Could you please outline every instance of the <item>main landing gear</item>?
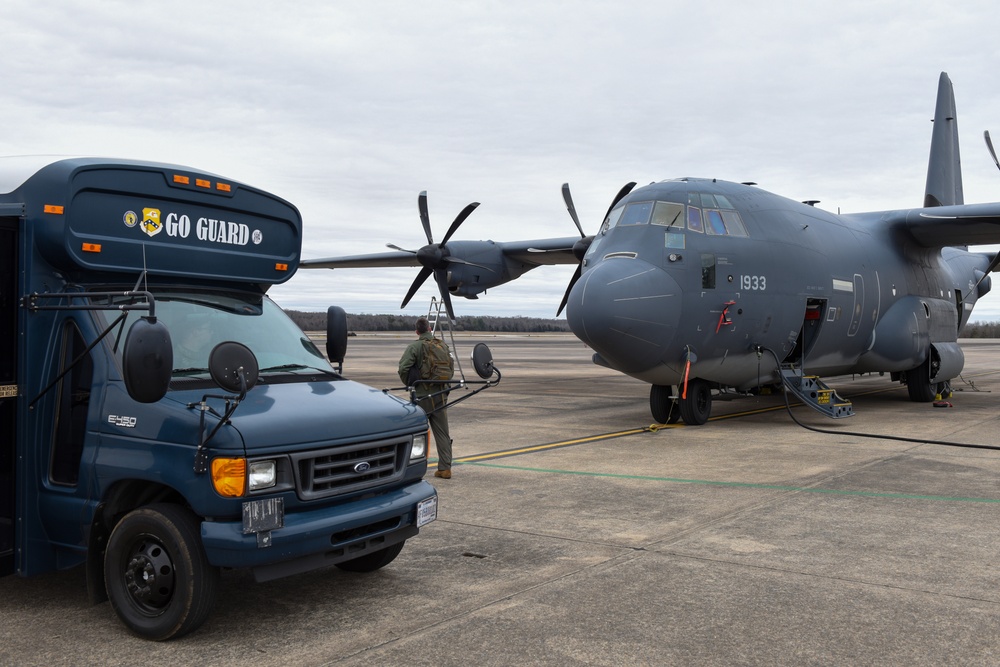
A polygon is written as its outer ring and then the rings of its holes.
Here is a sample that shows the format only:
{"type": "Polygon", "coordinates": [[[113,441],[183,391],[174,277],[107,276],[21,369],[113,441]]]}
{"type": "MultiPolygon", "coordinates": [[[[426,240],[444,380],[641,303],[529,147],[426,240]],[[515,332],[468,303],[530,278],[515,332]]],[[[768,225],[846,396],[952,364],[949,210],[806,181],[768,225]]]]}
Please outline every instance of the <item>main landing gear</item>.
{"type": "Polygon", "coordinates": [[[682,395],[675,387],[664,385],[651,385],[650,392],[650,407],[653,419],[659,423],[670,424],[676,423],[681,419],[688,425],[704,425],[708,420],[711,412],[712,402],[711,385],[705,380],[696,378],[688,381],[686,389],[686,394],[682,395]]]}

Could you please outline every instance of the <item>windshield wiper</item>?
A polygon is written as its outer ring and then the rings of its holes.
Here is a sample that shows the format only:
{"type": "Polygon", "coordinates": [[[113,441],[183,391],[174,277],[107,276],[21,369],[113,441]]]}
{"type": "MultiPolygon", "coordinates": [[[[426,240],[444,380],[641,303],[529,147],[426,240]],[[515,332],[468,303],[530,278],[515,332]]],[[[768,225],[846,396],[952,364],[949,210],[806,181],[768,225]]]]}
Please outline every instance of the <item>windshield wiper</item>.
{"type": "Polygon", "coordinates": [[[172,374],[187,374],[206,373],[210,372],[208,368],[191,367],[191,368],[172,369],[172,374]]]}
{"type": "Polygon", "coordinates": [[[284,364],[260,369],[259,373],[277,372],[284,371],[298,371],[305,370],[316,371],[324,374],[333,375],[338,375],[335,371],[301,364],[284,364]]]}

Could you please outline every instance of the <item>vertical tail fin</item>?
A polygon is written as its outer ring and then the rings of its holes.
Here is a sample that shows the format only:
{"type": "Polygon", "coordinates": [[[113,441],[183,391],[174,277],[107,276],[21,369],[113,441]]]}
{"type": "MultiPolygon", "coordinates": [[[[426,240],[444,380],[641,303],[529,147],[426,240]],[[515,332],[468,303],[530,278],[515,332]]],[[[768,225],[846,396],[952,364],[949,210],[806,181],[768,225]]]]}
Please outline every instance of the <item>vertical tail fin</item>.
{"type": "Polygon", "coordinates": [[[943,71],[940,75],[924,200],[924,207],[931,207],[964,204],[956,109],[953,86],[948,74],[943,71]]]}

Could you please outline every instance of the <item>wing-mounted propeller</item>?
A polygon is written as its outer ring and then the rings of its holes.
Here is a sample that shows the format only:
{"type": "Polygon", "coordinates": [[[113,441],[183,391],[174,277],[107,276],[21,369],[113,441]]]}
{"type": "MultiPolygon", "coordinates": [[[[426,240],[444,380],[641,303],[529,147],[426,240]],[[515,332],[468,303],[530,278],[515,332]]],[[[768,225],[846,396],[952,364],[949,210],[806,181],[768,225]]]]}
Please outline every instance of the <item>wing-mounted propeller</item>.
{"type": "MultiPolygon", "coordinates": [[[[1000,252],[998,252],[990,262],[984,273],[979,278],[975,284],[963,298],[965,300],[975,292],[978,292],[980,285],[987,279],[990,274],[1000,266],[1000,252]]],[[[989,130],[984,130],[984,139],[990,154],[996,166],[1000,169],[1000,160],[998,160],[990,135],[989,130]]]]}
{"type": "MultiPolygon", "coordinates": [[[[568,211],[582,238],[574,244],[573,249],[574,255],[578,261],[578,265],[571,279],[562,299],[557,312],[557,316],[561,314],[567,303],[570,292],[582,273],[582,260],[594,239],[594,235],[586,236],[580,222],[573,202],[568,183],[563,183],[562,188],[562,195],[568,211]]],[[[604,218],[605,219],[620,201],[637,185],[634,181],[624,185],[614,198],[604,218]]]]}
{"type": "Polygon", "coordinates": [[[422,191],[418,197],[418,205],[421,222],[428,244],[415,251],[404,249],[388,243],[390,248],[414,254],[422,267],[409,289],[400,306],[404,308],[430,275],[433,274],[450,319],[456,320],[450,297],[448,281],[448,264],[464,264],[480,266],[451,255],[447,243],[470,214],[479,206],[478,202],[469,203],[454,220],[440,243],[434,243],[429,220],[426,191],[422,191]]]}
{"type": "Polygon", "coordinates": [[[996,166],[1000,169],[1000,162],[997,157],[990,135],[989,130],[984,130],[984,138],[989,152],[996,166]]]}

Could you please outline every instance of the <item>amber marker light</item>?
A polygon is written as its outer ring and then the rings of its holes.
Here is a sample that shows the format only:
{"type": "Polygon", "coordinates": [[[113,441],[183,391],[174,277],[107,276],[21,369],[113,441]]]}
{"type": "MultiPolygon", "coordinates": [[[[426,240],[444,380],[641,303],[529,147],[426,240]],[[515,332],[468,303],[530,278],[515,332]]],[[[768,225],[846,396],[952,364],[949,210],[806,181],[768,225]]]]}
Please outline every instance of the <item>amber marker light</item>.
{"type": "Polygon", "coordinates": [[[82,245],[82,251],[85,252],[100,253],[102,249],[101,244],[84,242],[82,245]]]}
{"type": "Polygon", "coordinates": [[[46,204],[43,209],[44,213],[62,215],[64,212],[64,207],[61,205],[56,205],[46,204]]]}
{"type": "Polygon", "coordinates": [[[173,177],[173,182],[178,184],[189,185],[190,183],[190,177],[184,175],[174,174],[173,177]]]}
{"type": "Polygon", "coordinates": [[[216,492],[225,497],[239,497],[244,495],[246,483],[246,460],[242,458],[217,458],[212,461],[211,468],[212,481],[216,492]]]}
{"type": "Polygon", "coordinates": [[[195,179],[195,185],[199,187],[206,188],[211,188],[211,181],[204,179],[195,179]]]}
{"type": "Polygon", "coordinates": [[[226,183],[221,183],[221,182],[216,184],[216,189],[222,192],[231,192],[231,185],[226,183]]]}
{"type": "Polygon", "coordinates": [[[283,272],[288,270],[288,265],[285,263],[276,263],[275,268],[277,271],[281,271],[283,272]]]}

